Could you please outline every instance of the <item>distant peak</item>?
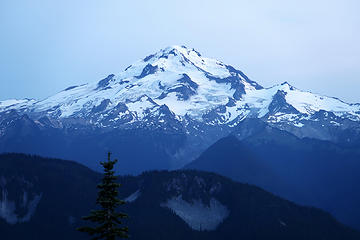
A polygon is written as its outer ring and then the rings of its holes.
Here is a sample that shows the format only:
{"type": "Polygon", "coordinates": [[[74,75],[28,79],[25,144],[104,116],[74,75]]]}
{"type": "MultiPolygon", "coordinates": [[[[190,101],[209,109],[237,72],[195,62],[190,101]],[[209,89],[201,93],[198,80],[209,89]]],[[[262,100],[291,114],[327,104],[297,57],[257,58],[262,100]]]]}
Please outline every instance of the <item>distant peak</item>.
{"type": "Polygon", "coordinates": [[[166,49],[170,49],[183,50],[188,50],[188,48],[184,45],[173,45],[171,46],[166,48],[166,49]]]}
{"type": "Polygon", "coordinates": [[[286,80],[285,82],[281,83],[282,86],[286,85],[291,86],[286,80]]]}
{"type": "Polygon", "coordinates": [[[183,45],[175,45],[168,47],[163,50],[165,52],[170,53],[176,51],[174,52],[179,52],[185,55],[188,55],[192,53],[193,52],[200,57],[201,57],[201,55],[198,51],[193,48],[188,48],[187,46],[183,45]]]}
{"type": "Polygon", "coordinates": [[[173,45],[160,50],[161,51],[156,52],[153,54],[146,56],[143,60],[144,62],[148,62],[148,61],[160,58],[168,58],[168,56],[172,54],[173,55],[175,56],[180,55],[182,54],[187,55],[188,51],[188,49],[187,47],[183,45],[181,46],[177,45],[173,45]]]}
{"type": "Polygon", "coordinates": [[[295,87],[294,87],[286,81],[282,83],[279,85],[283,88],[288,88],[290,90],[295,90],[295,87]]]}

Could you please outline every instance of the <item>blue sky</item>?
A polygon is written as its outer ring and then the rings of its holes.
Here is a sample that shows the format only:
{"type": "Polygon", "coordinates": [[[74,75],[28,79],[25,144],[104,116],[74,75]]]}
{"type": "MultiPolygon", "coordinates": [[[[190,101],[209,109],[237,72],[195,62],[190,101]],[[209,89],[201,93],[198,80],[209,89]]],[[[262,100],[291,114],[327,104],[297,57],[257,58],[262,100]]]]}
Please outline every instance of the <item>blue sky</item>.
{"type": "Polygon", "coordinates": [[[196,49],[204,56],[216,58],[245,72],[249,77],[265,87],[286,81],[301,89],[337,97],[349,102],[360,102],[360,13],[360,1],[352,0],[304,0],[300,1],[284,0],[253,0],[249,1],[231,0],[214,1],[162,0],[143,1],[135,0],[64,0],[60,1],[44,0],[1,0],[0,5],[0,100],[11,98],[33,98],[42,99],[72,85],[96,81],[112,73],[118,73],[133,62],[162,48],[172,45],[184,45],[196,49]]]}

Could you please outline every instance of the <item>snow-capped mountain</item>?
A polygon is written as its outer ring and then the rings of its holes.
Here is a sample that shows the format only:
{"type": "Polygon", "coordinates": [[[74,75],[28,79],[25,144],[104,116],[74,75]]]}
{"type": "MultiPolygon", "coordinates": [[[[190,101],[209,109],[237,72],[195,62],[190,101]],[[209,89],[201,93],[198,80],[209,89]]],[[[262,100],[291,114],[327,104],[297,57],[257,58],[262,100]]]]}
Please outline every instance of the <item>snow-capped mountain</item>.
{"type": "MultiPolygon", "coordinates": [[[[183,121],[187,118],[211,125],[226,124],[233,126],[246,117],[266,118],[270,122],[287,122],[297,127],[303,127],[302,120],[309,120],[320,110],[333,113],[337,117],[344,118],[354,121],[360,121],[360,104],[347,104],[337,99],[301,91],[285,83],[269,88],[264,88],[255,82],[250,80],[244,73],[219,61],[203,57],[195,50],[176,46],[167,48],[145,58],[131,65],[118,75],[110,75],[106,78],[98,82],[77,86],[72,86],[57,94],[41,101],[29,100],[9,100],[0,102],[0,108],[1,112],[13,109],[26,114],[36,119],[45,116],[57,120],[79,118],[84,120],[84,124],[91,124],[101,127],[120,127],[143,121],[150,117],[156,117],[159,123],[165,121],[164,114],[168,114],[172,118],[179,121],[183,121]]],[[[336,125],[341,124],[333,120],[332,124],[336,125]]]]}
{"type": "MultiPolygon", "coordinates": [[[[203,57],[195,50],[180,45],[163,49],[136,62],[117,75],[110,75],[100,81],[79,86],[72,86],[48,98],[39,101],[30,99],[0,101],[0,151],[17,151],[18,144],[5,144],[11,136],[18,142],[17,135],[38,137],[43,133],[43,141],[48,144],[49,135],[57,133],[55,139],[61,138],[61,144],[72,146],[68,139],[78,138],[84,135],[83,140],[93,135],[114,132],[121,138],[135,129],[140,139],[146,132],[147,146],[157,149],[167,158],[171,159],[171,164],[165,167],[177,168],[189,162],[216,141],[232,132],[244,119],[259,118],[278,128],[288,131],[300,137],[309,137],[348,143],[360,141],[360,104],[349,104],[337,99],[302,91],[286,83],[280,84],[266,89],[250,79],[242,72],[217,60],[203,57]],[[170,135],[174,142],[168,141],[170,135]],[[121,135],[119,131],[127,131],[121,135]],[[160,131],[162,138],[157,135],[160,131]]],[[[74,159],[74,155],[58,155],[51,152],[47,154],[74,159]]],[[[33,151],[34,147],[28,147],[24,152],[33,151]]],[[[110,144],[103,144],[102,149],[110,144]]]]}
{"type": "MultiPolygon", "coordinates": [[[[251,81],[241,72],[216,60],[201,57],[197,51],[177,46],[167,48],[145,58],[131,65],[118,75],[110,75],[106,78],[96,83],[70,87],[61,92],[42,101],[26,100],[11,100],[0,102],[1,111],[12,109],[23,111],[35,117],[46,116],[57,119],[82,118],[87,119],[89,123],[104,127],[111,125],[128,124],[143,120],[150,115],[158,115],[161,119],[161,111],[167,109],[174,114],[174,118],[181,120],[186,116],[201,121],[208,112],[216,107],[228,105],[240,99],[247,90],[261,89],[262,87],[251,81]]],[[[234,115],[221,121],[224,123],[233,120],[234,115]]]]}

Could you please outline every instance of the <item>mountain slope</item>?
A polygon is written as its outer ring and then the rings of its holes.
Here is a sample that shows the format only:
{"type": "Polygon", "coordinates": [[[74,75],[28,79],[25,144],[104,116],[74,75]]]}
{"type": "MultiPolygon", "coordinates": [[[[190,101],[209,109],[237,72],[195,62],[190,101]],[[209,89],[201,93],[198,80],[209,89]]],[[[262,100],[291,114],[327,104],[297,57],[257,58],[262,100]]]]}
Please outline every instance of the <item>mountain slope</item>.
{"type": "MultiPolygon", "coordinates": [[[[138,177],[120,177],[120,196],[128,202],[121,210],[129,214],[130,218],[125,222],[129,227],[132,239],[218,239],[222,238],[231,239],[342,239],[359,239],[359,233],[337,222],[328,214],[315,208],[301,207],[253,186],[234,182],[226,178],[210,173],[196,171],[146,172],[138,177]]],[[[96,198],[96,185],[100,180],[101,175],[73,162],[16,154],[0,155],[1,190],[0,195],[1,203],[0,222],[1,239],[88,239],[87,235],[75,231],[76,226],[85,224],[79,219],[92,208],[96,198]],[[34,198],[37,204],[31,204],[34,198]],[[22,221],[26,215],[31,216],[22,221]]]]}
{"type": "Polygon", "coordinates": [[[69,159],[75,159],[95,169],[97,159],[111,149],[116,154],[124,153],[127,158],[134,159],[123,168],[124,173],[139,173],[145,170],[160,169],[178,169],[199,156],[204,150],[221,138],[228,135],[245,119],[260,119],[276,128],[285,130],[301,138],[306,137],[332,141],[345,146],[357,146],[360,142],[360,104],[346,104],[338,99],[305,92],[297,89],[286,83],[266,88],[251,80],[242,72],[223,62],[201,56],[196,50],[180,46],[174,46],[163,49],[136,62],[117,75],[112,74],[100,81],[79,86],[72,86],[44,100],[9,100],[0,102],[0,152],[19,152],[40,154],[51,157],[59,157],[69,159]],[[149,156],[149,161],[144,161],[144,156],[149,156]]]}
{"type": "Polygon", "coordinates": [[[184,168],[196,169],[215,172],[239,181],[255,184],[271,192],[301,204],[315,206],[331,212],[340,220],[355,227],[360,228],[360,213],[358,206],[360,195],[354,188],[360,179],[357,173],[360,169],[360,153],[359,148],[344,148],[330,142],[313,139],[301,139],[284,131],[272,127],[262,121],[247,120],[238,126],[232,136],[220,140],[203,153],[199,158],[189,164],[184,168]]]}

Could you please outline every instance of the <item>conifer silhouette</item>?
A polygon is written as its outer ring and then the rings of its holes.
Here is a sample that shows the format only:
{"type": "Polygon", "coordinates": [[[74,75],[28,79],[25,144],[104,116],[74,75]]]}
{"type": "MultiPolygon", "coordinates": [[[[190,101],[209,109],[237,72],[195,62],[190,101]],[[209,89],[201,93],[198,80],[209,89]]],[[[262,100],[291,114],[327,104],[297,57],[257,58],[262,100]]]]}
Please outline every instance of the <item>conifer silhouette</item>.
{"type": "Polygon", "coordinates": [[[128,216],[124,213],[116,212],[117,207],[121,205],[125,204],[125,201],[118,199],[118,189],[120,186],[120,184],[115,182],[117,178],[114,174],[116,173],[113,170],[115,163],[116,165],[117,160],[111,160],[111,154],[109,151],[107,161],[100,162],[104,169],[104,175],[101,183],[96,187],[99,189],[98,196],[96,202],[101,208],[98,210],[92,210],[89,216],[83,217],[83,219],[89,221],[93,222],[95,226],[91,227],[87,226],[78,228],[77,231],[85,232],[91,235],[93,240],[98,240],[102,239],[107,240],[114,240],[118,238],[128,238],[128,227],[120,227],[123,223],[120,221],[128,216]]]}

